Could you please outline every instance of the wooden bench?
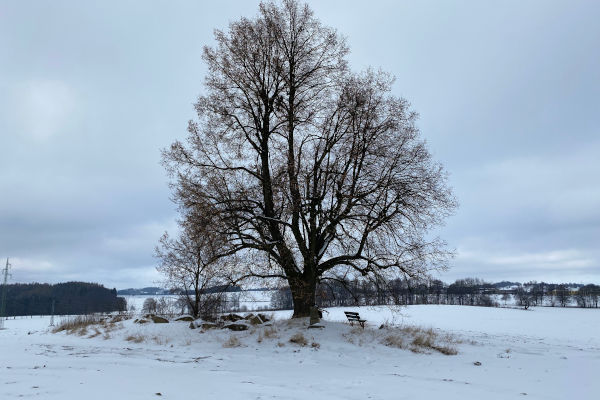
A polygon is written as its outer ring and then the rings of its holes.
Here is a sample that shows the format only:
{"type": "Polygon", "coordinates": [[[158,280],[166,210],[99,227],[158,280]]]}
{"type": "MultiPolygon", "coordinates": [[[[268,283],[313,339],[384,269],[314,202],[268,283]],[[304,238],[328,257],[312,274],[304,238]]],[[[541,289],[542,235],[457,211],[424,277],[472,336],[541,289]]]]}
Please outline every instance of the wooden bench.
{"type": "Polygon", "coordinates": [[[351,325],[355,324],[353,323],[357,321],[364,330],[364,325],[366,321],[366,320],[360,318],[359,313],[357,312],[348,311],[344,311],[345,314],[347,318],[351,325]]]}

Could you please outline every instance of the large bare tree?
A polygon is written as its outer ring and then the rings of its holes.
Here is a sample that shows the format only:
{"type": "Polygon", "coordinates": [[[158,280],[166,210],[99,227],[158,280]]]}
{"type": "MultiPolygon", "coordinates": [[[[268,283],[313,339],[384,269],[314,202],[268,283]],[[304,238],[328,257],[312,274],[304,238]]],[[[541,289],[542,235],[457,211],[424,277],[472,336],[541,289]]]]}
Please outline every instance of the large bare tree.
{"type": "Polygon", "coordinates": [[[389,278],[395,275],[421,275],[431,268],[442,267],[448,255],[440,239],[430,238],[429,229],[441,223],[456,207],[443,168],[433,161],[415,125],[416,115],[405,100],[391,94],[392,76],[370,70],[358,74],[350,72],[346,59],[348,49],[343,38],[334,30],[321,24],[308,7],[292,0],[279,3],[263,3],[256,18],[244,18],[230,24],[228,31],[215,31],[216,46],[204,48],[204,57],[209,69],[205,84],[205,94],[200,96],[196,105],[198,119],[189,123],[189,135],[185,143],[177,141],[164,151],[163,161],[173,178],[174,199],[184,208],[209,205],[217,221],[214,227],[227,240],[225,255],[236,254],[248,262],[237,264],[236,279],[250,276],[287,279],[294,299],[294,317],[307,316],[315,300],[315,289],[318,282],[352,274],[389,278]]]}

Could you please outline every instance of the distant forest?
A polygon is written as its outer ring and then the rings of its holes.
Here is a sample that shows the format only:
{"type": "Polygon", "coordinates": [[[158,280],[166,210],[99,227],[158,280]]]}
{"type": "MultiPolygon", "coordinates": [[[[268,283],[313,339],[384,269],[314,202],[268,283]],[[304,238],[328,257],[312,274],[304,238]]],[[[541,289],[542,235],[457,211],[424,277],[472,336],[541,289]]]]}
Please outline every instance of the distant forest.
{"type": "Polygon", "coordinates": [[[68,282],[51,285],[37,283],[25,284],[15,284],[7,285],[5,308],[5,316],[41,315],[52,315],[52,303],[54,302],[54,315],[75,315],[99,312],[126,311],[126,302],[124,298],[118,297],[116,289],[108,289],[101,285],[93,283],[77,282],[68,282]]]}
{"type": "MultiPolygon", "coordinates": [[[[341,280],[321,283],[318,287],[316,301],[319,306],[325,307],[369,305],[393,305],[438,304],[482,306],[498,307],[509,303],[526,308],[533,306],[600,308],[600,286],[593,284],[531,282],[523,283],[506,281],[494,283],[489,283],[477,278],[459,279],[449,285],[439,280],[415,279],[394,279],[390,282],[361,280],[341,280]]],[[[293,307],[291,292],[288,288],[283,288],[273,293],[270,304],[273,309],[289,309],[293,307]]]]}

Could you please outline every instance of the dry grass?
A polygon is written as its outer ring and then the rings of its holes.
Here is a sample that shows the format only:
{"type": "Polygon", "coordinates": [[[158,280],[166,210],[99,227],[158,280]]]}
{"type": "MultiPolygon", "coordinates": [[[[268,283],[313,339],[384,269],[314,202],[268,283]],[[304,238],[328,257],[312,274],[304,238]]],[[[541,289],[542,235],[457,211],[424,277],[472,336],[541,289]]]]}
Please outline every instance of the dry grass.
{"type": "Polygon", "coordinates": [[[295,334],[289,339],[289,342],[297,344],[301,346],[306,346],[308,343],[307,339],[306,339],[302,333],[299,332],[295,334]]]}
{"type": "Polygon", "coordinates": [[[257,339],[258,343],[260,343],[265,339],[278,339],[279,335],[277,329],[273,326],[269,326],[259,330],[258,338],[257,339]]]}
{"type": "Polygon", "coordinates": [[[223,343],[223,347],[228,348],[241,347],[242,345],[239,339],[235,335],[231,335],[227,341],[223,343]]]}
{"type": "Polygon", "coordinates": [[[126,340],[130,342],[139,343],[143,342],[145,339],[146,338],[142,335],[138,334],[134,335],[131,335],[127,336],[126,340]]]}
{"type": "Polygon", "coordinates": [[[105,321],[105,317],[98,315],[90,314],[92,315],[81,315],[73,317],[67,317],[60,322],[52,331],[54,333],[65,331],[69,334],[75,334],[83,335],[87,334],[87,328],[92,325],[96,325],[100,324],[105,321]]]}
{"type": "Polygon", "coordinates": [[[94,338],[103,335],[103,339],[107,340],[111,338],[110,332],[123,327],[122,321],[131,317],[124,315],[118,315],[112,318],[95,314],[91,314],[89,315],[84,315],[68,317],[63,318],[59,324],[51,331],[54,333],[62,332],[64,331],[68,334],[75,334],[80,336],[84,336],[88,335],[87,338],[94,338]]]}
{"type": "Polygon", "coordinates": [[[161,336],[155,335],[151,338],[154,343],[160,345],[167,345],[170,341],[171,340],[167,337],[165,336],[161,336]]]}
{"type": "Polygon", "coordinates": [[[410,350],[417,353],[425,353],[432,350],[447,355],[456,355],[458,352],[455,345],[461,342],[453,336],[448,334],[441,334],[433,330],[415,326],[407,326],[399,328],[384,329],[389,332],[383,338],[381,342],[386,346],[410,350]]]}
{"type": "Polygon", "coordinates": [[[87,337],[89,338],[93,338],[98,336],[102,334],[102,332],[96,327],[93,328],[94,332],[95,333],[89,334],[91,335],[87,337]]]}

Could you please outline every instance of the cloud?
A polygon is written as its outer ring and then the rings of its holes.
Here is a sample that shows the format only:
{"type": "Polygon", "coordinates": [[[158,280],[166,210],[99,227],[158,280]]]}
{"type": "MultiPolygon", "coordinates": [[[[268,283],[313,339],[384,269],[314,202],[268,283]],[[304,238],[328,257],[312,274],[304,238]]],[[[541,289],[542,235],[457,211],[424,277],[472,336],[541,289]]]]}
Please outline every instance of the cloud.
{"type": "Polygon", "coordinates": [[[542,281],[557,281],[587,282],[597,281],[597,277],[600,272],[600,255],[591,250],[573,249],[545,250],[534,252],[518,252],[513,249],[492,249],[488,247],[479,246],[475,248],[465,248],[459,249],[452,272],[452,276],[457,278],[467,274],[493,281],[505,279],[523,281],[535,280],[542,281]]]}
{"type": "Polygon", "coordinates": [[[26,135],[38,141],[44,141],[61,132],[70,121],[75,113],[77,99],[74,91],[66,82],[55,80],[31,80],[18,86],[15,91],[18,123],[26,135]]]}

